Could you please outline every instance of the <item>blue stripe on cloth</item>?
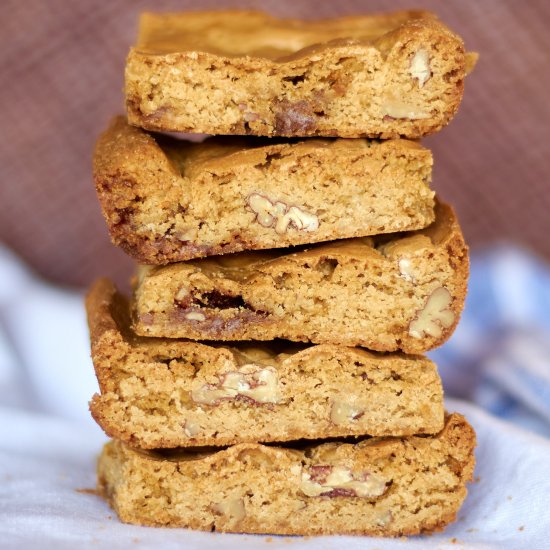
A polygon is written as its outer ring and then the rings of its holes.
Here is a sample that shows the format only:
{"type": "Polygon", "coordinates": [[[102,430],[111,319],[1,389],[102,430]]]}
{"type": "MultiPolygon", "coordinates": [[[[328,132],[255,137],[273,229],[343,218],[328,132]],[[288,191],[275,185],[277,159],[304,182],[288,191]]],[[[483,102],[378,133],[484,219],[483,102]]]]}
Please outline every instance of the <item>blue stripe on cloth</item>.
{"type": "Polygon", "coordinates": [[[550,267],[527,252],[515,247],[503,245],[472,253],[469,291],[461,321],[454,335],[445,345],[429,354],[439,367],[446,393],[473,400],[494,414],[529,427],[534,430],[550,433],[550,267]]]}

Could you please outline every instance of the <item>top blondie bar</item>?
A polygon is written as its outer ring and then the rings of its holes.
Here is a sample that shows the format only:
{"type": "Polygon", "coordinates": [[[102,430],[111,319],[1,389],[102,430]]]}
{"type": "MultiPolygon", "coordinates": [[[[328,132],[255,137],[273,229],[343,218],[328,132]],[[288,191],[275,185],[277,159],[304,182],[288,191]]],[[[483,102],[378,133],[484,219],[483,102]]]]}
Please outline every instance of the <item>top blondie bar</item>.
{"type": "Polygon", "coordinates": [[[464,76],[475,66],[476,54],[465,52],[463,41],[429,12],[410,11],[312,21],[274,18],[259,12],[237,11],[215,11],[171,14],[142,14],[138,41],[127,57],[125,93],[129,123],[150,130],[218,134],[246,134],[262,136],[321,136],[393,138],[399,137],[416,138],[436,132],[449,122],[457,110],[463,94],[464,76]]]}

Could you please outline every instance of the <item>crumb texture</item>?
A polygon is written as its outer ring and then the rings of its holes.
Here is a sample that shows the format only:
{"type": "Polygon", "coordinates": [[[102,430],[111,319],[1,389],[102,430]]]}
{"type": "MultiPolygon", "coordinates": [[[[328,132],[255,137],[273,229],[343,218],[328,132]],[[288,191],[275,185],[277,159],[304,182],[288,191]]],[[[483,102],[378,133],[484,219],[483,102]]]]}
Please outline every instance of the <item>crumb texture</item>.
{"type": "Polygon", "coordinates": [[[422,353],[443,343],[453,332],[463,307],[468,273],[467,249],[456,218],[451,208],[439,203],[435,222],[425,230],[382,237],[343,240],[296,251],[287,250],[243,253],[180,263],[162,267],[142,267],[138,275],[133,302],[133,327],[140,336],[182,337],[200,340],[267,340],[283,338],[293,341],[361,346],[378,351],[403,351],[407,353],[422,353]]]}
{"type": "Polygon", "coordinates": [[[430,187],[432,163],[431,153],[417,143],[407,140],[392,140],[381,142],[363,139],[314,139],[296,142],[237,136],[214,137],[198,143],[151,134],[128,125],[123,117],[116,117],[98,140],[94,157],[94,177],[97,193],[113,242],[142,263],[162,264],[241,250],[278,248],[302,244],[424,228],[434,221],[434,194],[430,187]]]}
{"type": "Polygon", "coordinates": [[[474,465],[475,434],[462,416],[455,414],[448,417],[442,431],[434,436],[398,438],[365,439],[355,444],[336,441],[308,446],[275,447],[258,444],[238,444],[223,450],[203,448],[157,453],[133,450],[119,441],[109,442],[105,447],[98,463],[98,490],[114,507],[122,521],[141,525],[183,527],[212,531],[302,535],[335,534],[365,534],[379,536],[411,535],[441,530],[453,520],[466,495],[466,482],[471,481],[474,465]]]}
{"type": "Polygon", "coordinates": [[[334,136],[347,137],[416,138],[438,131],[453,117],[462,99],[466,70],[472,66],[475,56],[465,53],[463,41],[429,12],[405,11],[383,15],[347,17],[322,21],[279,20],[261,13],[229,11],[159,15],[145,14],[141,20],[139,40],[127,57],[125,90],[128,118],[131,124],[148,129],[215,134],[247,134],[263,136],[334,136]]]}
{"type": "Polygon", "coordinates": [[[442,387],[435,365],[427,358],[400,354],[384,355],[338,345],[305,346],[286,342],[207,345],[191,341],[137,337],[129,327],[128,303],[107,280],[100,280],[94,286],[86,299],[92,336],[92,356],[101,391],[91,401],[91,413],[107,433],[134,446],[147,449],[325,438],[367,434],[375,436],[433,434],[442,430],[444,417],[442,387]]]}

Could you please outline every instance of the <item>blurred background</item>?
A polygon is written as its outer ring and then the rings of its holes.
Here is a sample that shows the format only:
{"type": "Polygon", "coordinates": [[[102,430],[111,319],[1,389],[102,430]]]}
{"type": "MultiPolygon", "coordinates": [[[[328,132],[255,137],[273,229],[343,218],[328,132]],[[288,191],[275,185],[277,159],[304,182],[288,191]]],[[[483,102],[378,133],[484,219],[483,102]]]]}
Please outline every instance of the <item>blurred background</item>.
{"type": "Polygon", "coordinates": [[[464,38],[467,48],[482,54],[475,72],[467,78],[465,97],[458,115],[449,127],[424,142],[434,150],[435,164],[433,187],[448,201],[456,205],[468,242],[474,247],[510,240],[549,259],[550,157],[548,142],[550,68],[550,2],[533,0],[520,2],[511,0],[411,1],[354,0],[176,1],[149,2],[142,0],[79,1],[53,0],[3,0],[4,18],[0,40],[0,113],[1,127],[0,240],[25,260],[39,274],[50,281],[77,286],[87,285],[99,275],[108,275],[123,283],[132,271],[132,263],[110,243],[97,202],[91,176],[91,159],[94,142],[112,115],[123,111],[123,72],[126,53],[136,37],[139,12],[148,9],[158,11],[235,7],[260,9],[281,17],[318,18],[369,11],[417,7],[430,8],[464,38]]]}

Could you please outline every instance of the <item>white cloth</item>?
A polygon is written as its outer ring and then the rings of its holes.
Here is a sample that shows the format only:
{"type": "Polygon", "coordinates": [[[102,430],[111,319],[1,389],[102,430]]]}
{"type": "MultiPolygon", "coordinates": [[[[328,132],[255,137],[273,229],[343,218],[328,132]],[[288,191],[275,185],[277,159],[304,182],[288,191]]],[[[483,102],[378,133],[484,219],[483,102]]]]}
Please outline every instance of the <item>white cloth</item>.
{"type": "MultiPolygon", "coordinates": [[[[476,482],[470,485],[469,495],[455,523],[442,534],[398,540],[351,537],[294,538],[201,533],[180,529],[154,529],[121,524],[101,498],[78,490],[95,487],[95,458],[106,438],[89,417],[86,401],[97,390],[89,354],[89,345],[81,294],[53,288],[36,279],[5,249],[0,248],[0,548],[24,550],[29,549],[145,548],[158,549],[278,548],[313,549],[427,549],[514,549],[545,550],[550,548],[550,514],[547,502],[550,495],[550,440],[503,421],[464,401],[448,399],[447,408],[464,413],[478,433],[476,482]]],[[[520,334],[512,345],[500,347],[496,356],[501,362],[489,361],[487,368],[497,380],[499,367],[506,375],[508,351],[520,365],[524,356],[538,364],[536,372],[544,373],[549,360],[522,348],[520,334]]],[[[538,426],[545,426],[548,403],[538,403],[530,413],[538,415],[538,426]]],[[[509,393],[517,384],[512,377],[501,384],[509,393]]],[[[446,369],[451,369],[452,361],[448,359],[446,369]]],[[[453,379],[447,371],[451,387],[453,379]]],[[[478,367],[485,370],[485,362],[478,367]]]]}

